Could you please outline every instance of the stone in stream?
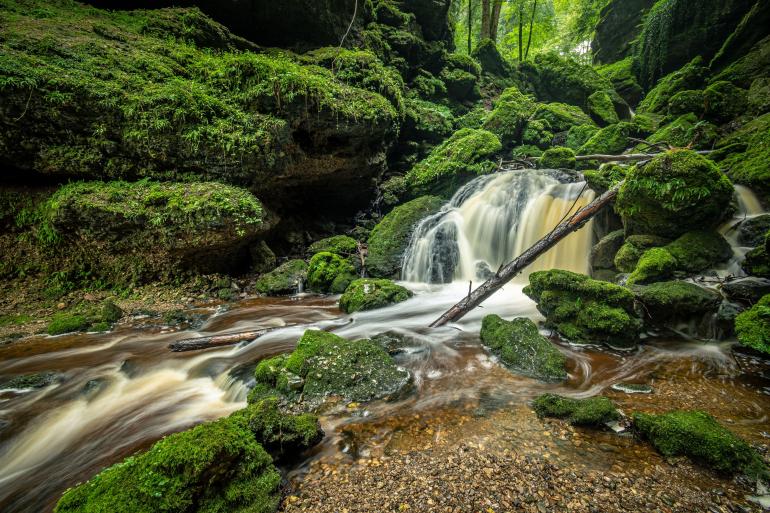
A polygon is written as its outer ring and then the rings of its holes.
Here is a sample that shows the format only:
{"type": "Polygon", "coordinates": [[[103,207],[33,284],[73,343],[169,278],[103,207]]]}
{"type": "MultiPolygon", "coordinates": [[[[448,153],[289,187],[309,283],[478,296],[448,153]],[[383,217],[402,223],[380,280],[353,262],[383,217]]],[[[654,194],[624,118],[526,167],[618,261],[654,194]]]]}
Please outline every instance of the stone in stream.
{"type": "Polygon", "coordinates": [[[309,289],[315,292],[338,294],[344,292],[347,288],[349,284],[357,278],[356,270],[349,260],[338,255],[327,251],[323,251],[316,254],[312,257],[308,266],[307,280],[309,289]]]}
{"type": "Polygon", "coordinates": [[[706,314],[716,312],[722,300],[721,295],[715,290],[701,287],[693,283],[681,281],[668,281],[654,283],[647,286],[637,286],[633,287],[637,300],[643,305],[642,312],[652,323],[663,324],[675,321],[685,321],[702,318],[706,314]]]}
{"type": "Polygon", "coordinates": [[[750,309],[743,312],[738,315],[735,320],[735,332],[740,343],[745,346],[766,355],[770,355],[770,294],[764,296],[761,300],[750,309]]]}
{"type": "Polygon", "coordinates": [[[535,412],[540,418],[549,417],[564,419],[573,425],[594,426],[600,426],[619,419],[621,415],[613,403],[608,398],[599,396],[583,399],[576,399],[548,393],[535,398],[532,405],[535,412]]]}
{"type": "Polygon", "coordinates": [[[621,382],[623,383],[618,383],[612,384],[610,388],[615,391],[622,392],[628,394],[649,394],[653,393],[653,388],[650,386],[645,384],[629,383],[621,382]]]}
{"type": "Polygon", "coordinates": [[[754,277],[746,277],[724,282],[721,287],[722,292],[729,298],[733,300],[745,302],[752,304],[756,303],[765,295],[770,293],[770,279],[754,277]]]}
{"type": "Polygon", "coordinates": [[[494,314],[484,317],[480,334],[482,340],[503,363],[511,369],[529,376],[546,381],[560,381],[566,379],[567,375],[565,368],[566,358],[551,342],[540,334],[534,322],[526,318],[517,318],[511,321],[507,321],[494,314]]]}
{"type": "Polygon", "coordinates": [[[295,259],[284,263],[272,271],[261,275],[256,281],[254,287],[258,292],[269,295],[283,295],[296,293],[301,287],[307,276],[308,266],[303,260],[295,259]]]}
{"type": "Polygon", "coordinates": [[[13,389],[18,390],[43,388],[56,382],[60,379],[60,375],[54,372],[43,372],[41,373],[28,374],[17,376],[0,383],[0,390],[6,390],[13,389]]]}
{"type": "Polygon", "coordinates": [[[349,313],[380,308],[404,301],[412,297],[413,293],[404,287],[396,284],[390,280],[384,279],[374,279],[364,278],[353,281],[344,292],[339,301],[340,310],[349,313]]]}

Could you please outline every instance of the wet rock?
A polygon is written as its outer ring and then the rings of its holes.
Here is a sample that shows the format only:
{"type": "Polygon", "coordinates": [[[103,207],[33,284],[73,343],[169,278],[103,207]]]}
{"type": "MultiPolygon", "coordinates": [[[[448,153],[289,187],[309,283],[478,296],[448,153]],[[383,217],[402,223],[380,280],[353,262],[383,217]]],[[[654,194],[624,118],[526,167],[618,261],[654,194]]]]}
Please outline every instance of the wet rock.
{"type": "Polygon", "coordinates": [[[534,400],[532,406],[539,418],[550,417],[563,419],[574,425],[599,426],[620,419],[620,414],[614,404],[607,398],[599,396],[583,399],[576,399],[553,394],[543,394],[534,400]]]}
{"type": "Polygon", "coordinates": [[[653,388],[650,386],[645,384],[629,383],[623,382],[621,383],[616,383],[611,385],[611,389],[615,391],[622,392],[628,394],[649,394],[653,393],[653,388]]]}
{"type": "Polygon", "coordinates": [[[681,281],[656,282],[647,286],[635,286],[634,290],[637,299],[643,306],[641,312],[650,319],[652,323],[665,323],[673,321],[684,321],[703,317],[704,314],[716,312],[721,302],[721,296],[717,291],[698,286],[692,283],[681,281]]]}
{"type": "Polygon", "coordinates": [[[556,347],[547,339],[540,334],[536,325],[530,320],[526,318],[517,318],[511,321],[506,321],[496,315],[487,315],[483,320],[480,335],[482,341],[508,367],[514,371],[546,381],[558,381],[566,379],[567,375],[565,368],[566,359],[556,347]]]}
{"type": "Polygon", "coordinates": [[[766,355],[770,355],[770,295],[766,295],[751,308],[738,315],[735,320],[735,331],[739,342],[743,345],[766,355]]]}
{"type": "Polygon", "coordinates": [[[55,372],[43,372],[41,373],[29,374],[17,376],[3,381],[0,385],[0,390],[15,389],[36,389],[45,387],[55,383],[61,379],[61,376],[55,372]]]}
{"type": "Polygon", "coordinates": [[[739,304],[724,300],[720,304],[716,314],[716,326],[719,331],[717,334],[717,338],[721,340],[734,335],[735,331],[735,321],[738,315],[746,309],[743,306],[739,304]]]}
{"type": "Polygon", "coordinates": [[[252,271],[259,273],[264,273],[268,272],[276,267],[276,255],[266,243],[265,241],[261,240],[249,247],[249,251],[251,259],[252,271]]]}
{"type": "Polygon", "coordinates": [[[270,272],[262,275],[256,280],[254,286],[257,291],[263,294],[272,295],[283,295],[296,293],[301,287],[307,277],[308,265],[302,260],[297,259],[286,262],[270,272]]]}
{"type": "Polygon", "coordinates": [[[770,293],[770,279],[766,278],[750,277],[744,277],[724,282],[721,287],[722,292],[729,298],[733,300],[753,304],[757,302],[764,296],[770,293]]]}
{"type": "Polygon", "coordinates": [[[366,278],[353,281],[344,292],[340,299],[339,303],[340,309],[348,313],[375,309],[384,307],[404,301],[413,296],[412,292],[404,287],[396,284],[390,280],[382,279],[373,279],[366,278]]]}
{"type": "Polygon", "coordinates": [[[623,230],[617,230],[610,233],[601,239],[592,248],[590,256],[590,261],[592,270],[607,269],[615,269],[615,264],[614,259],[618,251],[624,243],[624,234],[623,230]]]}
{"type": "Polygon", "coordinates": [[[765,239],[765,235],[770,229],[770,214],[762,214],[757,216],[748,218],[741,223],[738,230],[738,243],[743,246],[754,247],[764,244],[765,239]]]}

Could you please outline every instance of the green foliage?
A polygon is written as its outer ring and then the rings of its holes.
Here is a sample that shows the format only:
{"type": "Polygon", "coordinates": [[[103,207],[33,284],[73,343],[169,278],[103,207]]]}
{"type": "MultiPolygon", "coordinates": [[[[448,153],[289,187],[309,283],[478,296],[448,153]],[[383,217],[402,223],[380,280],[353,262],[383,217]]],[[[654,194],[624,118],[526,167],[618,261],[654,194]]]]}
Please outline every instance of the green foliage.
{"type": "Polygon", "coordinates": [[[576,164],[574,151],[566,147],[555,147],[545,151],[538,162],[538,167],[544,169],[574,169],[576,164]]]}
{"type": "Polygon", "coordinates": [[[23,314],[7,314],[5,315],[0,315],[0,327],[3,327],[13,325],[22,325],[34,319],[29,315],[23,314]]]}
{"type": "Polygon", "coordinates": [[[254,286],[257,291],[263,294],[272,295],[280,295],[296,293],[307,278],[308,265],[303,260],[295,259],[286,262],[270,272],[261,275],[255,282],[254,286]]]}
{"type": "MultiPolygon", "coordinates": [[[[651,143],[661,143],[668,144],[674,147],[699,148],[712,148],[718,136],[716,127],[707,121],[699,121],[695,114],[691,113],[687,113],[675,119],[670,123],[664,126],[646,139],[651,143]]],[[[647,150],[647,145],[642,147],[647,150]]]]}
{"type": "Polygon", "coordinates": [[[746,185],[759,195],[765,204],[770,203],[770,168],[767,164],[770,160],[770,112],[746,123],[739,129],[717,143],[718,148],[738,147],[741,151],[732,152],[723,160],[719,163],[719,167],[736,183],[746,185]]]}
{"type": "Polygon", "coordinates": [[[406,103],[406,115],[404,125],[404,133],[409,136],[414,136],[415,139],[422,139],[436,143],[451,135],[453,130],[453,122],[454,118],[449,108],[439,104],[414,98],[407,98],[406,103]]]}
{"type": "Polygon", "coordinates": [[[398,278],[401,266],[401,260],[415,226],[421,220],[439,210],[443,203],[443,199],[433,196],[422,196],[397,207],[383,218],[372,231],[367,242],[368,247],[367,270],[371,277],[398,278]]]}
{"type": "Polygon", "coordinates": [[[674,411],[660,415],[637,413],[633,415],[634,426],[639,433],[648,440],[666,457],[685,455],[723,474],[743,473],[753,478],[767,477],[768,471],[761,458],[746,442],[722,426],[710,415],[701,411],[674,411]]]}
{"type": "Polygon", "coordinates": [[[766,355],[770,355],[770,295],[765,295],[751,308],[739,314],[735,320],[735,331],[739,342],[745,346],[760,352],[766,355]]]}
{"type": "Polygon", "coordinates": [[[477,129],[482,127],[489,112],[482,106],[477,106],[460,117],[456,118],[454,126],[455,130],[459,130],[464,128],[477,129]]]}
{"type": "Polygon", "coordinates": [[[99,304],[92,304],[84,302],[77,305],[68,311],[55,314],[47,328],[48,335],[55,335],[72,332],[85,331],[89,329],[96,331],[108,331],[112,324],[118,321],[123,316],[123,312],[115,303],[110,300],[106,300],[99,304]]]}
{"type": "Polygon", "coordinates": [[[624,287],[567,271],[554,269],[549,271],[540,271],[532,273],[529,278],[530,284],[522,291],[528,296],[538,303],[537,308],[546,318],[546,326],[554,328],[565,337],[574,343],[604,343],[614,347],[627,347],[636,342],[641,326],[641,322],[634,311],[633,304],[633,293],[624,287]]]}
{"type": "Polygon", "coordinates": [[[620,414],[614,404],[608,398],[600,396],[582,399],[576,399],[548,393],[538,396],[532,403],[533,408],[539,418],[552,417],[567,420],[571,425],[592,426],[598,427],[620,418],[620,414]]]}
{"type": "Polygon", "coordinates": [[[566,358],[551,342],[540,334],[534,322],[526,318],[517,318],[512,321],[506,321],[496,315],[486,315],[483,320],[480,335],[482,341],[507,366],[518,372],[546,381],[560,381],[566,379],[567,375],[565,368],[566,358]]]}
{"type": "Polygon", "coordinates": [[[148,451],[131,457],[102,471],[87,482],[65,492],[55,508],[55,513],[78,512],[82,513],[110,511],[118,513],[165,512],[207,512],[238,511],[258,513],[271,513],[278,508],[280,475],[273,465],[270,457],[247,429],[230,417],[197,426],[187,431],[171,435],[158,442],[148,451]]]}
{"type": "Polygon", "coordinates": [[[686,90],[678,92],[670,97],[668,101],[668,114],[676,116],[692,113],[697,116],[702,115],[705,109],[704,100],[704,92],[701,90],[686,90]]]}
{"type": "Polygon", "coordinates": [[[309,262],[307,274],[307,281],[310,289],[317,292],[337,294],[344,292],[350,283],[357,278],[355,269],[351,263],[346,259],[336,254],[328,252],[321,252],[314,255],[309,262]]]}
{"type": "Polygon", "coordinates": [[[460,129],[456,132],[446,141],[434,149],[428,157],[413,167],[405,176],[406,184],[413,196],[424,194],[435,194],[449,197],[463,184],[475,177],[492,171],[497,165],[490,159],[501,150],[501,143],[494,134],[485,130],[460,129]]]}
{"type": "Polygon", "coordinates": [[[588,111],[599,124],[604,126],[614,124],[619,122],[619,118],[615,110],[614,105],[610,96],[606,91],[596,91],[589,96],[587,100],[587,107],[588,111]]]}
{"type": "Polygon", "coordinates": [[[590,188],[599,194],[603,193],[614,186],[625,178],[628,168],[624,166],[616,164],[602,164],[598,170],[586,170],[583,174],[586,182],[590,188]]]}
{"type": "Polygon", "coordinates": [[[673,150],[654,158],[648,164],[631,168],[616,200],[616,211],[621,215],[627,234],[654,234],[666,237],[675,237],[691,230],[715,227],[729,211],[734,190],[730,180],[710,161],[690,150],[673,150]]]}
{"type": "Polygon", "coordinates": [[[704,99],[705,109],[706,116],[718,122],[725,122],[741,115],[746,111],[748,104],[748,92],[726,81],[716,81],[709,85],[705,90],[703,95],[704,99]]]}
{"type": "Polygon", "coordinates": [[[505,90],[495,102],[494,108],[485,119],[484,129],[496,135],[505,147],[511,147],[521,140],[522,133],[533,113],[536,105],[533,98],[520,92],[517,87],[510,87],[505,90]]]}
{"type": "Polygon", "coordinates": [[[351,282],[340,299],[339,304],[341,310],[345,312],[349,313],[380,308],[404,301],[413,295],[411,291],[386,279],[372,279],[366,278],[356,280],[351,282]]]}

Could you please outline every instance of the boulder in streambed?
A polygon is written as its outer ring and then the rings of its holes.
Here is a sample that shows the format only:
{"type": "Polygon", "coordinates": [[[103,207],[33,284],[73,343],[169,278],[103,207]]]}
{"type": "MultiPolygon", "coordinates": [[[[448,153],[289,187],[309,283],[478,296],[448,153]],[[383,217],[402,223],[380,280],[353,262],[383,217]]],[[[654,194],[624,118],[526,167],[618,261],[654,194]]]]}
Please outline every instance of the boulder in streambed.
{"type": "Polygon", "coordinates": [[[0,382],[0,390],[22,390],[43,388],[57,382],[61,376],[54,372],[41,372],[39,373],[20,375],[0,382]]]}
{"type": "Polygon", "coordinates": [[[676,321],[686,321],[694,319],[702,319],[704,315],[716,312],[722,300],[721,295],[715,290],[702,287],[695,284],[683,281],[668,281],[664,282],[658,282],[645,286],[638,286],[634,287],[636,298],[643,307],[641,310],[653,324],[664,324],[676,321]]]}
{"type": "Polygon", "coordinates": [[[540,418],[549,417],[563,419],[573,425],[592,426],[600,426],[620,418],[620,413],[612,402],[608,398],[600,396],[582,399],[578,399],[547,393],[536,398],[532,405],[535,412],[540,418]]]}
{"type": "Polygon", "coordinates": [[[538,167],[542,169],[574,169],[576,164],[575,155],[574,151],[566,147],[555,147],[545,151],[538,162],[538,167]]]}
{"type": "Polygon", "coordinates": [[[763,214],[745,219],[739,226],[737,239],[739,244],[743,246],[752,247],[763,245],[765,241],[765,236],[770,230],[770,214],[763,214]]]}
{"type": "Polygon", "coordinates": [[[297,292],[305,281],[307,277],[308,266],[303,260],[295,259],[282,264],[274,270],[260,276],[256,281],[254,286],[257,291],[261,293],[273,296],[280,295],[293,294],[297,292]]]}
{"type": "Polygon", "coordinates": [[[314,292],[338,294],[344,292],[350,283],[356,279],[357,275],[354,266],[346,259],[336,254],[325,251],[316,254],[312,257],[308,266],[308,273],[307,280],[309,288],[314,292]]]}
{"type": "Polygon", "coordinates": [[[721,289],[725,296],[735,301],[744,302],[751,304],[757,303],[762,297],[770,293],[770,279],[754,277],[745,277],[735,279],[730,281],[726,281],[721,285],[721,289]]]}
{"type": "Polygon", "coordinates": [[[341,310],[348,313],[352,313],[357,311],[370,310],[384,307],[407,300],[413,295],[411,291],[402,286],[395,284],[393,281],[385,279],[374,279],[364,278],[353,281],[344,292],[340,299],[339,304],[341,310]]]}
{"type": "Polygon", "coordinates": [[[764,296],[752,308],[741,313],[735,318],[735,331],[739,342],[743,345],[766,355],[770,355],[770,294],[764,296]]]}
{"type": "Polygon", "coordinates": [[[540,334],[534,322],[526,318],[516,318],[511,321],[507,321],[494,314],[484,317],[480,334],[482,341],[506,366],[514,371],[545,381],[560,381],[566,379],[567,375],[565,368],[566,358],[549,340],[540,334]]]}
{"type": "Polygon", "coordinates": [[[650,441],[657,450],[666,457],[687,456],[694,461],[705,465],[723,474],[742,473],[752,478],[768,477],[768,470],[761,458],[745,441],[721,425],[710,414],[700,411],[681,410],[658,415],[638,412],[633,414],[634,427],[641,436],[650,441]]]}

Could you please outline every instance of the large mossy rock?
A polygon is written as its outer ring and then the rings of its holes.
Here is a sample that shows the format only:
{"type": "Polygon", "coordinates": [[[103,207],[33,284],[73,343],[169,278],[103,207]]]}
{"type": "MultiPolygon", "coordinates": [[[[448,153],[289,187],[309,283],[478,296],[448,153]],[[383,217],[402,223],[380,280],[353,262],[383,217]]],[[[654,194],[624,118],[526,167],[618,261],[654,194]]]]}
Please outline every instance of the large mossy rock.
{"type": "Polygon", "coordinates": [[[767,470],[760,456],[743,440],[722,426],[710,415],[701,411],[674,411],[659,415],[634,412],[633,421],[635,429],[666,457],[687,456],[696,462],[703,464],[723,474],[744,473],[752,478],[767,477],[767,470]]]}
{"type": "Polygon", "coordinates": [[[587,100],[587,109],[594,121],[602,126],[618,123],[620,120],[616,112],[611,96],[605,91],[596,91],[589,96],[587,100]]]}
{"type": "Polygon", "coordinates": [[[605,127],[594,133],[576,152],[578,155],[601,154],[619,154],[625,151],[631,144],[629,137],[636,133],[636,128],[632,123],[626,122],[620,122],[605,127]]]}
{"type": "Polygon", "coordinates": [[[532,97],[521,92],[516,86],[505,89],[495,101],[494,108],[485,119],[484,129],[495,134],[506,148],[510,148],[520,141],[528,122],[535,111],[536,103],[532,97]]]}
{"type": "Polygon", "coordinates": [[[690,150],[672,150],[651,160],[648,164],[634,166],[629,172],[617,198],[615,208],[622,218],[627,234],[653,234],[665,237],[676,237],[688,231],[713,228],[729,213],[734,190],[730,181],[713,162],[690,150]]]}
{"type": "Polygon", "coordinates": [[[627,237],[620,248],[614,256],[614,262],[615,266],[619,271],[630,273],[635,269],[641,256],[649,249],[666,245],[671,241],[665,238],[652,235],[632,235],[627,237]]]}
{"type": "Polygon", "coordinates": [[[719,162],[719,166],[735,183],[747,186],[754,191],[765,205],[770,204],[770,153],[770,112],[746,123],[739,129],[718,142],[716,147],[732,151],[723,160],[719,162]]]}
{"type": "Polygon", "coordinates": [[[750,247],[756,247],[765,243],[765,236],[770,230],[770,214],[762,214],[757,216],[747,218],[739,225],[737,240],[740,245],[750,247]]]}
{"type": "Polygon", "coordinates": [[[674,147],[701,149],[712,148],[719,137],[717,127],[711,123],[704,120],[699,120],[695,114],[689,112],[674,119],[669,123],[661,127],[646,139],[649,143],[655,143],[668,144],[674,147]]]}
{"type": "Polygon", "coordinates": [[[770,355],[770,295],[765,295],[751,308],[739,314],[735,320],[735,331],[739,342],[743,345],[766,355],[770,355]]]}
{"type": "Polygon", "coordinates": [[[565,420],[573,425],[598,427],[620,418],[620,413],[612,402],[608,398],[600,396],[582,399],[578,399],[547,393],[535,398],[532,405],[535,412],[540,418],[551,417],[565,420]]]}
{"type": "Polygon", "coordinates": [[[308,266],[306,262],[299,259],[295,259],[286,262],[270,272],[261,275],[255,282],[255,289],[260,293],[274,296],[281,295],[293,294],[299,291],[307,278],[308,266]]]}
{"type": "Polygon", "coordinates": [[[348,401],[361,402],[397,397],[407,389],[411,380],[409,372],[399,367],[381,346],[369,340],[350,341],[328,332],[308,329],[299,340],[293,353],[261,361],[255,371],[256,384],[249,396],[249,401],[254,403],[266,397],[277,396],[287,407],[308,410],[318,408],[329,398],[341,398],[348,401]]]}
{"type": "Polygon", "coordinates": [[[307,281],[309,289],[315,292],[326,293],[339,294],[343,293],[350,283],[357,278],[356,270],[349,260],[331,252],[321,252],[314,255],[309,262],[307,276],[307,281]]]}
{"type": "Polygon", "coordinates": [[[46,330],[49,335],[57,335],[67,333],[82,331],[108,331],[112,326],[116,322],[124,315],[122,311],[112,300],[106,300],[99,304],[93,304],[85,301],[80,303],[67,311],[54,314],[48,325],[46,330]]]}
{"type": "Polygon", "coordinates": [[[720,294],[715,290],[701,287],[692,283],[681,281],[654,282],[652,285],[635,287],[636,298],[644,306],[643,310],[653,323],[662,324],[673,321],[684,321],[701,318],[706,314],[716,312],[722,299],[720,294]]]}
{"type": "Polygon", "coordinates": [[[401,270],[401,264],[404,252],[408,246],[413,230],[420,220],[437,212],[443,204],[443,200],[435,196],[424,196],[410,201],[395,208],[380,221],[371,232],[368,241],[368,256],[366,260],[367,271],[370,276],[386,278],[398,278],[401,270]]]}
{"type": "MultiPolygon", "coordinates": [[[[754,45],[751,48],[747,53],[731,63],[714,76],[711,80],[716,81],[726,80],[740,87],[747,88],[751,86],[752,82],[758,78],[767,77],[770,73],[770,37],[765,29],[765,37],[754,45]]],[[[759,9],[766,12],[766,6],[763,6],[759,9]]],[[[762,33],[758,31],[755,35],[762,33]]],[[[746,37],[744,41],[749,40],[746,37]]]]}
{"type": "Polygon", "coordinates": [[[55,513],[86,512],[155,513],[159,511],[185,513],[194,512],[239,511],[247,504],[254,513],[272,513],[277,510],[280,498],[280,475],[272,463],[271,457],[256,440],[254,434],[236,418],[226,418],[197,426],[187,431],[171,435],[158,442],[148,451],[131,457],[102,471],[88,481],[65,492],[55,508],[55,513]]]}
{"type": "Polygon", "coordinates": [[[597,71],[600,75],[609,80],[613,87],[622,98],[626,101],[628,105],[633,107],[637,105],[643,96],[643,91],[637,80],[634,70],[634,61],[632,57],[628,57],[613,63],[598,67],[597,71]]]}
{"type": "Polygon", "coordinates": [[[516,318],[511,321],[507,321],[496,315],[486,315],[483,320],[480,335],[482,341],[508,367],[517,372],[545,381],[560,381],[566,379],[567,375],[565,368],[566,358],[551,342],[540,334],[536,325],[528,318],[516,318]]]}
{"type": "Polygon", "coordinates": [[[305,255],[310,259],[314,255],[321,252],[328,252],[336,254],[340,256],[348,256],[356,254],[358,250],[358,244],[356,240],[349,236],[345,235],[338,235],[325,238],[312,243],[308,248],[305,255]]]}
{"type": "Polygon", "coordinates": [[[678,93],[682,91],[699,89],[704,85],[708,70],[704,65],[702,57],[697,57],[677,70],[667,75],[658,81],[653,88],[649,90],[639,105],[639,112],[646,113],[651,113],[666,114],[671,99],[678,93]]]}
{"type": "Polygon", "coordinates": [[[535,271],[529,278],[530,284],[523,289],[524,293],[537,302],[537,308],[546,318],[546,326],[554,328],[567,339],[575,343],[592,344],[606,344],[612,347],[624,348],[635,345],[642,325],[634,310],[634,297],[631,291],[621,286],[606,282],[592,279],[587,276],[563,270],[535,271]]]}
{"type": "Polygon", "coordinates": [[[615,256],[624,244],[624,234],[623,230],[617,230],[608,234],[597,242],[591,249],[590,260],[592,271],[601,270],[616,269],[615,256]]]}
{"type": "Polygon", "coordinates": [[[352,313],[358,311],[370,310],[384,307],[404,301],[413,296],[412,292],[402,286],[396,284],[390,280],[384,279],[373,279],[365,278],[352,281],[341,297],[339,303],[340,309],[348,313],[352,313]]]}

